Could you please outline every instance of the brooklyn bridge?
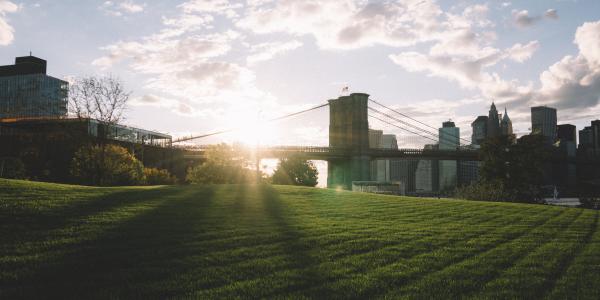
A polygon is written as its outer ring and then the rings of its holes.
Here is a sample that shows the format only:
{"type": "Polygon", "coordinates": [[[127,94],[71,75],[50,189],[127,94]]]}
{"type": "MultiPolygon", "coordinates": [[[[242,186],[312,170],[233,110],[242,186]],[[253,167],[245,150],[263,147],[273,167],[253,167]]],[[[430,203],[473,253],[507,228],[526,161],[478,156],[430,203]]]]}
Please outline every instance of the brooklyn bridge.
{"type": "MultiPolygon", "coordinates": [[[[293,156],[298,156],[310,160],[323,160],[328,162],[328,187],[342,187],[347,189],[351,188],[353,181],[371,181],[371,161],[378,159],[418,159],[437,161],[480,161],[478,150],[459,146],[470,142],[457,136],[450,136],[451,140],[442,140],[434,133],[437,129],[370,98],[368,94],[360,93],[354,93],[349,95],[330,100],[323,104],[308,109],[270,120],[273,122],[329,107],[329,146],[325,147],[315,146],[264,146],[255,148],[255,155],[260,158],[283,158],[293,156]],[[434,143],[442,142],[453,145],[452,149],[383,149],[370,147],[369,138],[369,117],[402,130],[409,134],[430,140],[434,143]],[[407,122],[405,118],[409,118],[412,122],[407,122]]],[[[227,133],[227,130],[208,134],[181,138],[172,142],[179,143],[227,133]]],[[[203,159],[207,146],[200,146],[186,156],[193,159],[203,159]]]]}

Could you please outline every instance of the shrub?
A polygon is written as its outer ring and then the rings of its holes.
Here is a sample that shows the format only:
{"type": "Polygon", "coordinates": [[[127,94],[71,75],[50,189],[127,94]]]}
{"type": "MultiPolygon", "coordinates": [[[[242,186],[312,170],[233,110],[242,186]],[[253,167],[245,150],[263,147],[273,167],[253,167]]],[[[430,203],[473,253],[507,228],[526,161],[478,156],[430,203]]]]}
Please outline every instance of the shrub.
{"type": "Polygon", "coordinates": [[[71,175],[80,183],[84,184],[105,186],[126,185],[134,185],[143,184],[144,180],[144,171],[143,164],[138,160],[124,148],[119,146],[113,145],[95,146],[84,146],[77,151],[74,156],[71,165],[71,175]]]}
{"type": "Polygon", "coordinates": [[[318,181],[318,171],[313,163],[304,159],[297,157],[295,157],[281,159],[272,177],[272,184],[291,185],[309,186],[313,187],[317,185],[318,181]]]}
{"type": "Polygon", "coordinates": [[[12,157],[5,157],[0,159],[0,178],[17,179],[25,179],[25,167],[21,159],[12,157]]]}
{"type": "Polygon", "coordinates": [[[245,183],[255,181],[255,174],[248,167],[248,163],[247,159],[242,152],[235,148],[224,144],[220,144],[212,146],[206,150],[206,161],[201,165],[189,169],[186,178],[189,183],[196,184],[217,184],[240,183],[245,183]]]}
{"type": "Polygon", "coordinates": [[[507,190],[503,182],[499,180],[494,181],[490,181],[480,180],[482,181],[475,182],[470,185],[459,187],[455,190],[454,197],[460,199],[484,201],[509,202],[515,201],[515,195],[507,190]]]}
{"type": "Polygon", "coordinates": [[[176,183],[177,181],[176,177],[171,175],[167,170],[154,168],[145,168],[144,173],[145,181],[147,185],[171,185],[176,183]]]}

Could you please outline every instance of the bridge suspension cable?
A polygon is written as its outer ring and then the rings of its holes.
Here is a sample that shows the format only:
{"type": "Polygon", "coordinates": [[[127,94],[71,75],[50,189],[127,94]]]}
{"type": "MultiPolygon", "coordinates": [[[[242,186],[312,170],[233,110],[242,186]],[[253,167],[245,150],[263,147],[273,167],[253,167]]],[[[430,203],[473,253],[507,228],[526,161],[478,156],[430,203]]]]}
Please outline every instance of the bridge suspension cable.
{"type": "MultiPolygon", "coordinates": [[[[202,135],[186,137],[177,139],[171,143],[178,143],[198,139],[214,136],[218,135],[233,132],[243,128],[232,128],[230,129],[222,130],[202,135]]],[[[270,119],[265,122],[269,123],[274,122],[293,117],[314,110],[330,105],[328,103],[323,104],[306,109],[296,112],[291,113],[278,117],[270,119]]]]}
{"type": "MultiPolygon", "coordinates": [[[[411,120],[429,128],[437,131],[438,129],[426,123],[422,122],[399,111],[383,104],[371,98],[368,100],[384,108],[411,120]]],[[[449,136],[456,138],[465,142],[470,145],[471,141],[468,140],[460,137],[461,136],[456,136],[450,133],[445,133],[449,136]]],[[[426,131],[425,129],[421,129],[421,131],[426,131]]],[[[420,127],[416,127],[414,128],[418,128],[420,127]]]]}
{"type": "MultiPolygon", "coordinates": [[[[456,143],[456,141],[453,141],[446,137],[442,137],[430,131],[421,128],[415,125],[406,122],[379,110],[372,108],[368,109],[378,114],[394,121],[410,127],[419,131],[420,132],[415,132],[411,130],[407,130],[406,128],[398,126],[393,124],[389,121],[384,121],[371,115],[374,118],[385,123],[409,132],[418,136],[426,138],[433,141],[437,143],[439,142],[438,138],[442,140],[442,141],[451,145],[456,143]],[[428,134],[433,137],[428,136],[422,134],[428,134]]],[[[460,145],[455,145],[458,146],[460,145]]]]}
{"type": "Polygon", "coordinates": [[[368,115],[369,117],[377,120],[384,123],[395,127],[408,132],[427,139],[431,140],[435,142],[439,142],[437,140],[428,136],[422,135],[417,132],[410,130],[392,123],[384,120],[372,115],[368,115]]]}

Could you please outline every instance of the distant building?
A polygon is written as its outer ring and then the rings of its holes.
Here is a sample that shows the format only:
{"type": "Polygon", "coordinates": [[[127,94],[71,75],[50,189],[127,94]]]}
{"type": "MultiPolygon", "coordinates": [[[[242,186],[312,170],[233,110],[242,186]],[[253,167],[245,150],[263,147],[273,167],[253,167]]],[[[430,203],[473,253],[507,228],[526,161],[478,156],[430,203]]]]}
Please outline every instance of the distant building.
{"type": "Polygon", "coordinates": [[[456,150],[460,145],[460,131],[458,127],[456,127],[454,122],[448,121],[444,122],[442,128],[439,129],[439,150],[456,150]]]}
{"type": "Polygon", "coordinates": [[[46,75],[47,61],[33,56],[27,56],[25,57],[16,57],[14,65],[0,66],[0,119],[7,119],[58,118],[67,116],[68,82],[46,75]]]}
{"type": "MultiPolygon", "coordinates": [[[[444,122],[442,128],[439,129],[439,150],[456,150],[460,145],[460,130],[453,122],[447,121],[449,122],[444,122]]],[[[441,160],[439,163],[439,188],[441,191],[454,189],[457,185],[457,161],[453,160],[441,160]]]]}
{"type": "Polygon", "coordinates": [[[382,148],[383,142],[382,144],[383,132],[382,130],[369,129],[369,148],[375,149],[379,149],[382,148]]]}
{"type": "Polygon", "coordinates": [[[488,117],[486,116],[479,116],[471,123],[472,131],[472,145],[481,145],[486,138],[487,136],[487,129],[488,117]]]}
{"type": "MultiPolygon", "coordinates": [[[[377,130],[369,129],[369,144],[370,148],[377,149],[398,149],[397,140],[395,135],[391,134],[383,134],[383,131],[377,130]]],[[[377,159],[371,161],[371,181],[382,182],[391,182],[391,164],[389,159],[377,159]]]]}
{"type": "Polygon", "coordinates": [[[416,180],[415,175],[419,161],[420,160],[411,158],[407,159],[390,159],[390,177],[392,182],[401,182],[405,192],[408,193],[414,193],[416,188],[416,180]]]}
{"type": "Polygon", "coordinates": [[[539,134],[545,137],[547,143],[551,144],[556,140],[557,120],[557,113],[556,109],[544,106],[539,106],[537,107],[531,107],[531,117],[532,125],[531,129],[533,134],[539,134]]]}
{"type": "Polygon", "coordinates": [[[505,136],[511,136],[513,135],[513,131],[512,122],[509,117],[507,111],[506,107],[505,109],[505,112],[500,123],[501,134],[505,136]]]}
{"type": "Polygon", "coordinates": [[[559,141],[559,146],[563,153],[566,153],[570,157],[574,157],[576,154],[577,145],[576,140],[577,142],[576,135],[577,131],[576,130],[576,126],[571,124],[562,124],[557,126],[557,138],[559,141]]]}
{"type": "Polygon", "coordinates": [[[557,138],[563,141],[577,142],[577,138],[576,136],[577,132],[576,130],[576,126],[571,124],[562,124],[557,126],[557,138]]]}
{"type": "Polygon", "coordinates": [[[596,120],[591,122],[591,126],[587,126],[582,130],[579,131],[579,151],[581,155],[588,156],[600,156],[600,120],[596,120]]]}
{"type": "Polygon", "coordinates": [[[487,132],[486,137],[488,138],[492,138],[500,136],[501,133],[499,116],[498,112],[494,103],[492,103],[489,112],[487,126],[487,132]]]}
{"type": "MultiPolygon", "coordinates": [[[[419,160],[415,174],[415,192],[421,194],[436,193],[439,189],[439,164],[437,160],[419,160]]],[[[428,150],[437,149],[439,145],[425,145],[424,149],[428,150]]]]}

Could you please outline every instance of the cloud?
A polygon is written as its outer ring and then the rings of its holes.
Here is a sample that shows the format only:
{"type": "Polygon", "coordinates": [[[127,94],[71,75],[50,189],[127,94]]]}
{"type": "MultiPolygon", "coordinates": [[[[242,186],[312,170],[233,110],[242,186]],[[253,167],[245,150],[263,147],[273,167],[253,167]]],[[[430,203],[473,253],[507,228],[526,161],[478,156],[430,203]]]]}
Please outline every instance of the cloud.
{"type": "Polygon", "coordinates": [[[178,7],[183,9],[184,13],[188,14],[201,13],[214,13],[224,15],[230,18],[238,17],[236,10],[244,6],[241,4],[232,4],[227,0],[194,0],[192,1],[188,1],[178,6],[178,7]]]}
{"type": "Polygon", "coordinates": [[[0,45],[7,45],[11,44],[14,39],[14,28],[7,22],[6,17],[6,13],[13,13],[18,11],[19,7],[11,1],[4,0],[0,0],[0,45]]]}
{"type": "Polygon", "coordinates": [[[516,26],[523,28],[531,26],[540,21],[544,18],[551,19],[555,20],[559,18],[558,14],[556,9],[549,9],[542,15],[530,16],[528,10],[513,10],[512,15],[513,21],[516,26]]]}
{"type": "Polygon", "coordinates": [[[311,35],[315,37],[318,45],[324,49],[354,49],[378,44],[398,47],[413,45],[420,42],[430,41],[439,37],[441,21],[443,14],[439,6],[432,1],[408,0],[393,2],[358,2],[346,0],[311,0],[303,1],[284,0],[275,2],[269,1],[262,1],[249,6],[246,12],[236,24],[241,28],[260,34],[280,32],[291,34],[296,36],[311,35]]]}
{"type": "Polygon", "coordinates": [[[269,60],[276,56],[288,51],[296,49],[302,46],[303,44],[297,40],[293,40],[288,42],[272,42],[259,44],[251,46],[251,53],[246,59],[248,64],[255,64],[255,63],[269,60]]]}
{"type": "Polygon", "coordinates": [[[558,19],[559,17],[556,9],[548,9],[544,14],[545,17],[552,19],[558,19]]]}
{"type": "Polygon", "coordinates": [[[531,58],[534,52],[536,52],[540,45],[538,41],[532,41],[524,45],[518,43],[514,45],[509,49],[507,51],[508,57],[517,62],[521,63],[531,58]]]}
{"type": "MultiPolygon", "coordinates": [[[[254,72],[243,64],[246,60],[238,62],[232,61],[229,55],[232,50],[250,52],[249,61],[256,62],[268,59],[302,45],[297,41],[283,43],[277,42],[246,46],[239,32],[231,30],[219,31],[214,25],[216,17],[222,13],[215,10],[223,9],[224,1],[188,1],[179,6],[179,15],[161,20],[163,27],[155,33],[136,39],[119,41],[101,48],[106,54],[92,61],[92,65],[107,70],[118,65],[131,70],[146,78],[141,92],[144,96],[136,98],[135,104],[165,108],[180,115],[191,116],[203,115],[218,121],[230,120],[234,115],[242,115],[261,110],[276,114],[286,107],[279,105],[274,97],[258,88],[254,72]]],[[[226,13],[221,16],[228,18],[226,13]]]]}
{"type": "Polygon", "coordinates": [[[141,4],[136,3],[132,0],[113,0],[111,1],[105,1],[100,7],[100,9],[111,15],[117,16],[121,16],[124,14],[133,14],[143,12],[146,5],[145,3],[141,4]]]}
{"type": "Polygon", "coordinates": [[[600,21],[585,23],[577,29],[574,42],[578,47],[580,53],[575,56],[566,56],[556,63],[551,66],[539,76],[542,85],[539,97],[536,98],[536,102],[557,106],[557,108],[570,109],[578,109],[595,107],[600,104],[600,50],[600,21]]]}

